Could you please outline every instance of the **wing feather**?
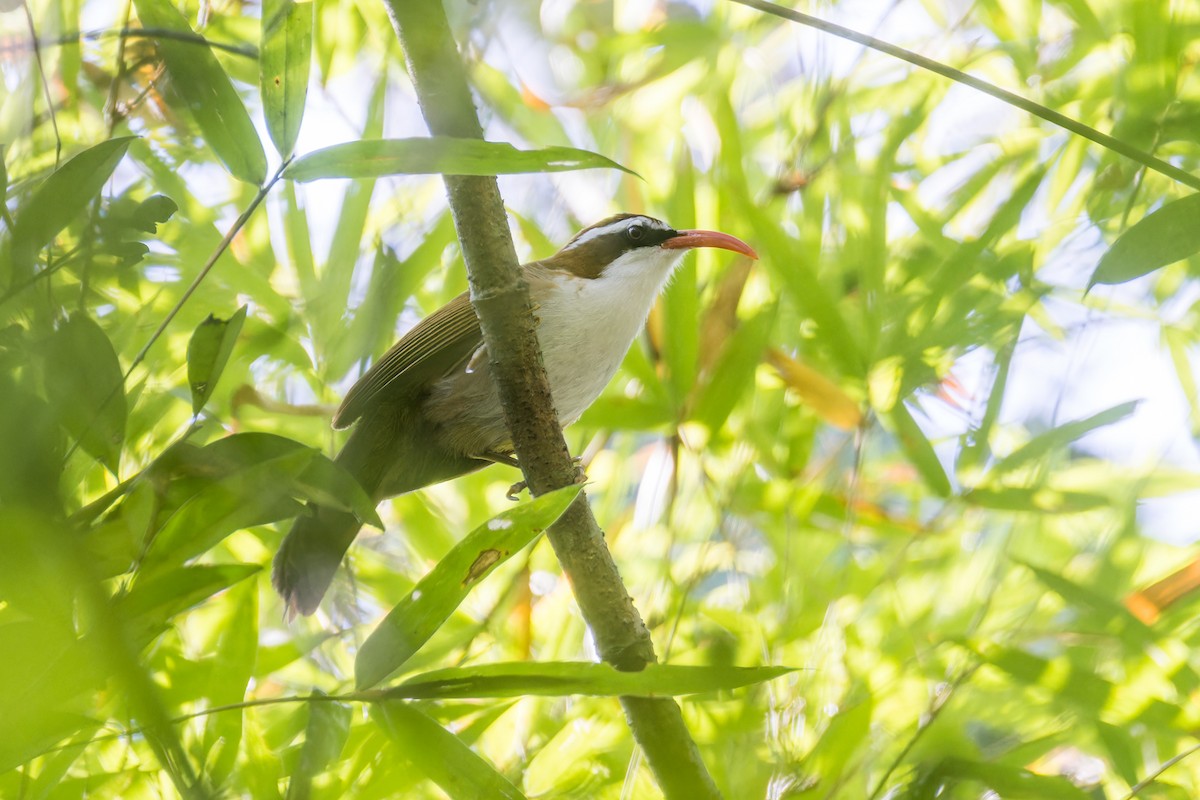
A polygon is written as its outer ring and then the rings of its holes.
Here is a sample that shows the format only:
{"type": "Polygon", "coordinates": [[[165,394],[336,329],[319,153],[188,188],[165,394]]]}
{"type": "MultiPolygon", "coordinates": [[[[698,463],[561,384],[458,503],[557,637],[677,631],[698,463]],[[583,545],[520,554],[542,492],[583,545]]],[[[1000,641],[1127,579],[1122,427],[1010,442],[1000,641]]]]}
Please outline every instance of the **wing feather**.
{"type": "Polygon", "coordinates": [[[425,383],[448,373],[483,344],[478,320],[465,292],[421,321],[409,331],[353,385],[333,419],[333,428],[338,429],[348,427],[365,413],[377,397],[385,390],[391,395],[418,388],[425,383]]]}

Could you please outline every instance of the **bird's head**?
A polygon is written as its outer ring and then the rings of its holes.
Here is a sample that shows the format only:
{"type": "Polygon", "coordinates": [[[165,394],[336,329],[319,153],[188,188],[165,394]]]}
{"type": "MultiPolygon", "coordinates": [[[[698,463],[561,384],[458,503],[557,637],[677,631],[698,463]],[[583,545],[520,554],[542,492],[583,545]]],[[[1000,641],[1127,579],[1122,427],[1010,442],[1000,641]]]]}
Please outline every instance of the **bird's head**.
{"type": "Polygon", "coordinates": [[[757,260],[757,254],[750,246],[733,236],[719,232],[703,230],[677,230],[655,218],[634,214],[620,214],[600,221],[580,231],[557,253],[542,263],[584,278],[618,277],[661,273],[664,278],[690,249],[706,247],[726,249],[757,260]]]}

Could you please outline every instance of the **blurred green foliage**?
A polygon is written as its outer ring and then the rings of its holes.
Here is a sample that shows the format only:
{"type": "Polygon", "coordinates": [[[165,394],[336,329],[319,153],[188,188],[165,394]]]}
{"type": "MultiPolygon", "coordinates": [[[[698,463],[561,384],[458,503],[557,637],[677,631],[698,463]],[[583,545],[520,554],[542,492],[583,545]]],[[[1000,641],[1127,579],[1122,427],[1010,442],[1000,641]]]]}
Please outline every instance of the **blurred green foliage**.
{"type": "MultiPolygon", "coordinates": [[[[629,168],[504,177],[519,252],[545,257],[579,227],[620,209],[734,233],[759,249],[755,265],[704,251],[683,266],[609,389],[567,436],[588,461],[589,497],[665,662],[707,669],[701,682],[646,677],[645,692],[677,687],[702,755],[727,797],[880,798],[1185,798],[1200,795],[1200,758],[1188,759],[1200,721],[1194,549],[1143,537],[1139,502],[1200,489],[1200,475],[1104,458],[1077,441],[1137,413],[1132,402],[1062,420],[1053,411],[1062,387],[1047,385],[1028,420],[1003,412],[1035,331],[1078,345],[1074,330],[1097,319],[1141,320],[1156,327],[1191,415],[1178,436],[1193,445],[1200,417],[1193,366],[1197,343],[1195,203],[1169,179],[940,78],[739,5],[700,2],[455,2],[448,4],[492,140],[629,168]],[[769,666],[753,680],[731,668],[769,666]],[[1106,287],[1139,278],[1124,295],[1106,287]]],[[[380,506],[386,536],[363,535],[321,613],[288,625],[263,568],[306,500],[376,515],[360,488],[330,460],[339,444],[328,417],[351,381],[407,327],[466,286],[439,179],[357,169],[354,180],[270,181],[287,160],[339,142],[424,135],[384,6],[372,0],[217,2],[37,0],[3,10],[0,333],[0,797],[420,797],[455,796],[656,797],[608,684],[577,663],[592,657],[585,628],[544,542],[508,555],[411,654],[377,653],[374,669],[412,680],[434,669],[489,687],[485,699],[403,700],[353,697],[355,656],[381,619],[472,529],[504,510],[513,472],[499,466],[380,506]],[[498,674],[570,680],[560,697],[498,674]]],[[[1164,0],[982,0],[973,4],[911,0],[884,8],[832,3],[817,12],[945,61],[1193,171],[1200,161],[1200,7],[1164,0]]],[[[482,169],[515,171],[503,152],[482,169]]]]}

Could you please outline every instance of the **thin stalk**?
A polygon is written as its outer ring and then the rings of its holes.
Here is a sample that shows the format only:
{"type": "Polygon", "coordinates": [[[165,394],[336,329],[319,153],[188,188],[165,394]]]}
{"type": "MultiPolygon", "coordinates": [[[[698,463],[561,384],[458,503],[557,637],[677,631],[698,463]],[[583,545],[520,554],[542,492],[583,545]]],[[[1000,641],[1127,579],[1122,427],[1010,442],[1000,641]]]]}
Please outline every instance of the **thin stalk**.
{"type": "Polygon", "coordinates": [[[1200,177],[1179,168],[1140,149],[1042,105],[939,62],[879,39],[813,16],[763,0],[730,0],[736,3],[822,31],[878,51],[982,92],[1126,157],[1148,168],[1194,189],[1200,190],[1200,177]]]}

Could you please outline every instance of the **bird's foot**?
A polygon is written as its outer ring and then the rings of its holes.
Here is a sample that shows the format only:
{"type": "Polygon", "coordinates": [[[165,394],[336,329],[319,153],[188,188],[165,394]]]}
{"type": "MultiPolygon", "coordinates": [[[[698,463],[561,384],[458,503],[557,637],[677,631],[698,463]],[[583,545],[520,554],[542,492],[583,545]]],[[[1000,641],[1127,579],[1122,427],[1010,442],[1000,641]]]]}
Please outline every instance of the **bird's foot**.
{"type": "MultiPolygon", "coordinates": [[[[576,484],[582,484],[586,483],[588,479],[585,471],[581,464],[582,457],[577,456],[572,459],[575,466],[575,476],[573,482],[576,484]]],[[[518,500],[520,494],[528,488],[528,484],[523,480],[511,485],[506,495],[507,499],[514,501],[518,500]]]]}

